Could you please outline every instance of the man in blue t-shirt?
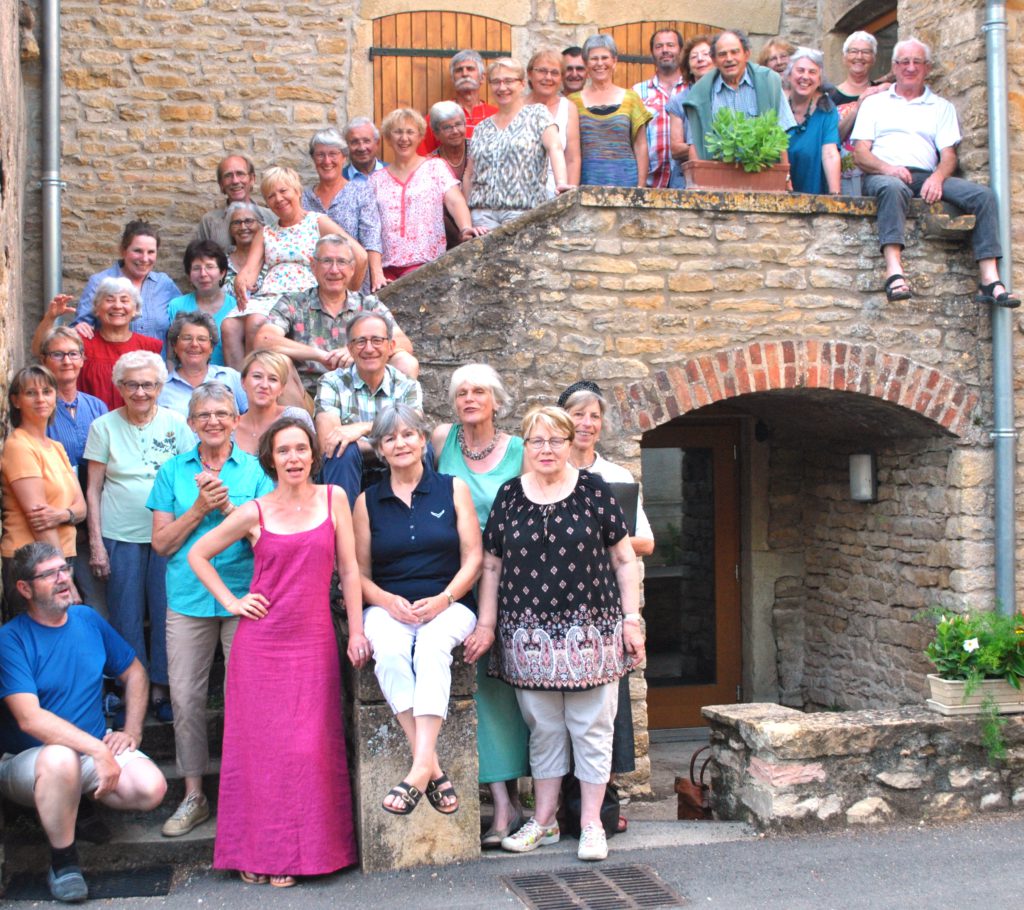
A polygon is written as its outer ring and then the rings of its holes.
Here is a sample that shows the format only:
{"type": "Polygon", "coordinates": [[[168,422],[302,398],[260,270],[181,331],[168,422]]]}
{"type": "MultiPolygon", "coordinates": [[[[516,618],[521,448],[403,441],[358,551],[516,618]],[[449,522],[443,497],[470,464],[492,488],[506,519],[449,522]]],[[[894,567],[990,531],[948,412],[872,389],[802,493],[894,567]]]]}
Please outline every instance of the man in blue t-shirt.
{"type": "Polygon", "coordinates": [[[161,803],[167,784],[158,767],[139,750],[148,695],[148,676],[130,646],[92,608],[72,602],[71,570],[60,551],[49,543],[37,542],[21,547],[13,556],[13,580],[28,609],[0,629],[0,796],[36,809],[51,847],[50,892],[59,901],[82,901],[89,893],[78,863],[74,826],[82,793],[115,809],[148,811],[161,803]],[[101,705],[103,675],[118,677],[125,687],[126,719],[123,731],[107,731],[101,705]]]}

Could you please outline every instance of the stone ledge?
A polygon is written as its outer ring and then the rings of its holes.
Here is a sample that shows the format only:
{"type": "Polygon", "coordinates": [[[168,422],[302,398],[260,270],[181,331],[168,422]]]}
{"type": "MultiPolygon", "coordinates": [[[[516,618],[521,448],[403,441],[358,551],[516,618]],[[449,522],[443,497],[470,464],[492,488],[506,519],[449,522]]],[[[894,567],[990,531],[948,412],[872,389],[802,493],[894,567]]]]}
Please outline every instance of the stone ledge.
{"type": "Polygon", "coordinates": [[[1006,761],[992,767],[980,743],[978,717],[944,717],[917,706],[883,710],[808,714],[773,704],[709,705],[702,710],[711,725],[713,807],[717,818],[746,821],[763,830],[805,830],[894,821],[940,820],[1024,805],[1024,716],[1009,716],[1003,732],[1009,754],[1006,761]]]}

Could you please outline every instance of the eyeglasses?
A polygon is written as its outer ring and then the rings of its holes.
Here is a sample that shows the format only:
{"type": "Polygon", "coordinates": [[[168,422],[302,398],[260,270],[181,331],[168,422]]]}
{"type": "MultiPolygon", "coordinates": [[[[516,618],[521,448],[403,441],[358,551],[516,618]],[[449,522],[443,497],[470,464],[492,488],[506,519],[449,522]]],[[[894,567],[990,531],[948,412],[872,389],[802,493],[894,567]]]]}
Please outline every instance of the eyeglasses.
{"type": "Polygon", "coordinates": [[[180,335],[177,341],[186,344],[211,344],[212,340],[209,335],[198,336],[192,335],[180,335]]]}
{"type": "Polygon", "coordinates": [[[928,65],[929,61],[922,58],[899,58],[893,60],[893,65],[904,67],[912,65],[918,67],[928,65]]]}
{"type": "Polygon", "coordinates": [[[875,52],[869,49],[861,49],[851,48],[846,53],[847,56],[871,57],[875,56],[875,52]]]}
{"type": "Polygon", "coordinates": [[[341,159],[342,155],[340,151],[326,151],[322,152],[315,152],[312,157],[316,161],[341,159]]]}
{"type": "Polygon", "coordinates": [[[489,80],[489,85],[496,88],[501,87],[511,87],[523,80],[519,78],[505,78],[503,79],[493,79],[489,80]]]}
{"type": "Polygon", "coordinates": [[[221,423],[231,420],[234,416],[231,412],[223,411],[218,411],[214,412],[201,412],[192,415],[192,419],[197,422],[205,424],[215,420],[221,423]]]}
{"type": "Polygon", "coordinates": [[[62,575],[71,576],[72,572],[72,568],[69,564],[65,563],[60,566],[50,569],[29,577],[31,581],[55,579],[62,575]]]}
{"type": "Polygon", "coordinates": [[[335,268],[345,268],[351,266],[353,263],[349,260],[338,258],[320,257],[316,257],[316,261],[328,269],[335,268]]]}
{"type": "Polygon", "coordinates": [[[152,394],[160,387],[160,383],[148,381],[147,382],[127,381],[123,381],[119,384],[125,389],[131,393],[142,391],[147,394],[152,394]]]}
{"type": "Polygon", "coordinates": [[[466,125],[464,120],[459,120],[457,121],[452,121],[441,124],[438,129],[439,132],[455,132],[466,129],[466,125]]]}
{"type": "Polygon", "coordinates": [[[530,71],[538,76],[554,78],[561,76],[561,71],[557,69],[535,68],[530,71]]]}
{"type": "Polygon", "coordinates": [[[386,344],[388,340],[386,337],[378,336],[362,336],[348,340],[348,344],[360,350],[365,348],[369,345],[378,348],[386,344]]]}
{"type": "Polygon", "coordinates": [[[243,219],[235,219],[230,222],[231,226],[242,226],[251,227],[257,224],[257,219],[253,218],[245,218],[243,219]]]}
{"type": "Polygon", "coordinates": [[[554,437],[550,438],[536,437],[531,437],[524,440],[525,444],[533,451],[540,452],[546,445],[554,452],[561,450],[570,440],[566,437],[554,437]]]}
{"type": "Polygon", "coordinates": [[[84,359],[83,353],[78,351],[54,351],[48,352],[43,356],[56,360],[59,363],[65,360],[74,362],[84,359]]]}

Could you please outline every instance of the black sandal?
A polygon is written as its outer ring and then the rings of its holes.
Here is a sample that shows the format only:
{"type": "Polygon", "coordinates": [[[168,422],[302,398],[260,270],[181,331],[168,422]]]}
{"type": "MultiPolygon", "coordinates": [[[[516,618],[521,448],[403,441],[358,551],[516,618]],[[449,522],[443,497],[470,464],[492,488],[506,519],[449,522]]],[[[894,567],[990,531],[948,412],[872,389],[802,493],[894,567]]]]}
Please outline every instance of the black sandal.
{"type": "Polygon", "coordinates": [[[444,815],[452,815],[459,811],[458,796],[454,787],[445,773],[437,778],[430,781],[427,786],[426,791],[427,798],[434,809],[444,815]],[[454,798],[456,802],[452,805],[443,805],[443,799],[454,798]],[[445,784],[449,785],[442,789],[445,784]]]}
{"type": "Polygon", "coordinates": [[[999,279],[986,285],[978,284],[979,293],[975,297],[975,303],[1000,306],[1008,308],[1018,308],[1021,304],[1021,300],[1009,294],[1004,283],[999,279]],[[996,287],[1003,287],[1003,292],[997,296],[994,292],[996,287]]]}
{"type": "Polygon", "coordinates": [[[885,282],[884,289],[888,301],[893,302],[907,300],[913,298],[913,293],[904,275],[898,273],[890,276],[885,282]],[[894,288],[893,285],[899,281],[903,282],[904,288],[894,288]]]}
{"type": "Polygon", "coordinates": [[[397,809],[389,806],[382,803],[382,808],[386,811],[392,814],[403,816],[409,815],[417,806],[423,794],[419,789],[405,781],[403,781],[390,790],[387,796],[397,796],[402,800],[403,808],[397,809]]]}

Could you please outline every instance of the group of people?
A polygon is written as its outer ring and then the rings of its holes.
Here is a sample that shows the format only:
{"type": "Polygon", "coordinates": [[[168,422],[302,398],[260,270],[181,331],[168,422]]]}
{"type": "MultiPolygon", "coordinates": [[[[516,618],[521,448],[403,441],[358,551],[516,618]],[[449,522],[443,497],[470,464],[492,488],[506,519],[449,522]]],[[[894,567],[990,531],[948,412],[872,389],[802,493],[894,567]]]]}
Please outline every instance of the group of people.
{"type": "Polygon", "coordinates": [[[453,648],[478,665],[479,781],[490,786],[495,813],[481,845],[523,852],[557,840],[559,787],[570,769],[581,785],[581,859],[602,859],[608,848],[599,808],[611,775],[632,771],[632,730],[625,675],[644,655],[635,558],[654,549],[642,507],[630,529],[611,486],[632,479],[596,454],[606,406],[598,386],[582,381],[523,417],[520,437],[498,429],[509,397],[493,368],[473,363],[454,371],[449,390],[456,423],[427,426],[413,345],[374,291],[470,237],[495,229],[577,182],[639,187],[677,185],[679,161],[705,155],[704,132],[717,109],[774,110],[789,131],[793,183],[839,192],[846,137],[867,194],[877,196],[889,299],[913,294],[902,272],[903,222],[909,198],[948,199],[975,214],[980,303],[1017,306],[1000,279],[992,193],[953,175],[959,135],[954,109],[926,87],[931,50],[915,38],[896,44],[891,82],[871,85],[874,37],[858,31],[844,45],[847,80],[829,88],[818,52],[778,42],[754,65],[746,35],[730,30],[686,42],[670,28],[650,40],[656,75],[631,91],[614,85],[617,50],[610,36],[596,35],[579,48],[537,51],[526,66],[502,57],[486,68],[494,106],[479,100],[485,66],[476,51],[462,51],[451,60],[456,97],[422,114],[403,107],[383,119],[392,160],[380,161],[378,129],[366,117],[314,134],[308,147],[318,181],[307,188],[290,168],[269,167],[259,184],[266,208],[254,202],[255,168],[244,156],[227,155],[216,172],[226,203],[204,216],[182,262],[193,291],[184,295],[156,265],[161,239],[154,224],[134,220],[123,230],[118,261],[90,278],[80,298],[55,296],[32,339],[37,363],[17,371],[8,389],[12,425],[2,456],[4,624],[0,631],[0,794],[37,807],[52,848],[51,889],[62,900],[85,896],[74,843],[79,792],[119,808],[151,808],[163,798],[163,777],[139,751],[146,709],[173,727],[185,798],[164,825],[165,836],[181,836],[209,818],[206,704],[212,663],[219,647],[228,666],[216,865],[277,887],[356,861],[340,704],[340,668],[330,614],[332,595],[340,595],[348,621],[347,658],[358,668],[373,659],[380,686],[410,744],[410,771],[382,797],[382,811],[407,816],[424,796],[438,813],[456,813],[460,797],[436,750],[448,703],[453,648]],[[514,781],[533,776],[537,809],[526,820],[514,781]],[[300,790],[280,787],[281,778],[307,781],[300,790]],[[103,677],[120,681],[103,699],[103,677]]]}

